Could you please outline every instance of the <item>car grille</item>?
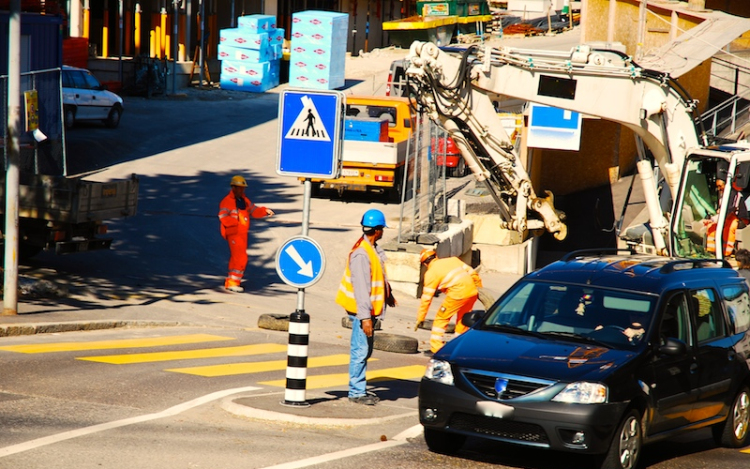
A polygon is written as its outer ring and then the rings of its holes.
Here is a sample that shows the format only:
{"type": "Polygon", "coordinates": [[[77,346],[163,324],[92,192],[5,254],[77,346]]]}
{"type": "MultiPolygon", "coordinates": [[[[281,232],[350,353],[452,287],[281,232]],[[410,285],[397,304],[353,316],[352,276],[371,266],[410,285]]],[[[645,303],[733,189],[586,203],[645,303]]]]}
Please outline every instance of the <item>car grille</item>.
{"type": "Polygon", "coordinates": [[[486,374],[488,373],[472,370],[463,370],[462,374],[475,389],[485,397],[496,400],[507,400],[523,396],[553,384],[555,382],[543,380],[538,380],[522,377],[497,374],[486,374]],[[495,390],[495,383],[498,378],[503,378],[508,380],[507,385],[505,390],[499,396],[495,390]]]}
{"type": "Polygon", "coordinates": [[[454,413],[451,418],[448,427],[455,430],[485,435],[503,439],[543,446],[549,446],[549,439],[542,427],[534,424],[518,422],[496,418],[462,413],[454,413]]]}

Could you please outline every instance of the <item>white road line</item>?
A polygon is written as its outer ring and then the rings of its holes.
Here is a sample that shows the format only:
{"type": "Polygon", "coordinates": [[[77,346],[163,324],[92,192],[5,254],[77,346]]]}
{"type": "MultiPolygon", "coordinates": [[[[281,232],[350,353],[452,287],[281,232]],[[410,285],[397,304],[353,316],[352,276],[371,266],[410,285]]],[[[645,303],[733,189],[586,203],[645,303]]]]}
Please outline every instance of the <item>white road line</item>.
{"type": "Polygon", "coordinates": [[[249,386],[251,387],[246,387],[230,389],[209,394],[198,398],[172,407],[158,413],[149,414],[95,425],[44,437],[0,449],[0,458],[79,437],[126,426],[176,415],[209,402],[223,398],[233,394],[258,390],[263,388],[249,386]]]}
{"type": "Polygon", "coordinates": [[[393,439],[387,441],[327,454],[287,463],[266,467],[260,469],[298,469],[307,467],[370,452],[381,450],[401,445],[407,443],[409,438],[413,438],[422,433],[422,425],[416,425],[396,435],[393,439]]]}

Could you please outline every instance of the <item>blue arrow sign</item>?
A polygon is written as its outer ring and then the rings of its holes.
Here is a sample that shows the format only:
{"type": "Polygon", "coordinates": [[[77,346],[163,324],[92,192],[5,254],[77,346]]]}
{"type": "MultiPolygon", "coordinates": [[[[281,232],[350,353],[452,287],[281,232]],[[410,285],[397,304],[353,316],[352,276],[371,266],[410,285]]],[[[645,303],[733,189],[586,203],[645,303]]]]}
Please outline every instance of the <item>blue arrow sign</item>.
{"type": "Polygon", "coordinates": [[[304,288],[313,285],[319,281],[325,269],[325,259],[321,247],[311,238],[300,235],[289,239],[277,250],[276,261],[276,270],[281,279],[288,285],[299,288],[304,288]]]}
{"type": "Polygon", "coordinates": [[[277,174],[308,178],[337,178],[340,172],[342,118],[345,106],[345,95],[339,91],[295,90],[287,89],[282,91],[279,106],[279,141],[277,159],[277,174]]]}

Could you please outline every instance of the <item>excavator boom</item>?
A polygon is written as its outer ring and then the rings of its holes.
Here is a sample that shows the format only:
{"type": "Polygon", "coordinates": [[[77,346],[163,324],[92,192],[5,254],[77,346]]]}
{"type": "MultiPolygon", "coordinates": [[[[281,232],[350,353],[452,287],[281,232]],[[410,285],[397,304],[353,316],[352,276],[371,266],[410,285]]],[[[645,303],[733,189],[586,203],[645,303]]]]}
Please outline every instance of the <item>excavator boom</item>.
{"type": "MultiPolygon", "coordinates": [[[[625,55],[612,50],[595,50],[587,46],[577,46],[568,53],[505,48],[496,49],[485,46],[471,46],[459,54],[443,51],[433,43],[415,42],[410,49],[406,74],[418,101],[452,136],[477,180],[486,184],[499,207],[502,227],[521,232],[543,228],[559,239],[565,238],[567,229],[553,203],[552,195],[537,196],[495,109],[492,101],[504,98],[513,98],[551,106],[621,123],[643,140],[666,175],[669,186],[676,193],[681,168],[689,149],[702,146],[696,128],[696,104],[668,75],[640,68],[625,55]]],[[[662,251],[668,225],[659,208],[650,206],[651,226],[658,232],[654,240],[662,251]]],[[[645,188],[647,203],[658,204],[655,185],[652,180],[645,188]]]]}

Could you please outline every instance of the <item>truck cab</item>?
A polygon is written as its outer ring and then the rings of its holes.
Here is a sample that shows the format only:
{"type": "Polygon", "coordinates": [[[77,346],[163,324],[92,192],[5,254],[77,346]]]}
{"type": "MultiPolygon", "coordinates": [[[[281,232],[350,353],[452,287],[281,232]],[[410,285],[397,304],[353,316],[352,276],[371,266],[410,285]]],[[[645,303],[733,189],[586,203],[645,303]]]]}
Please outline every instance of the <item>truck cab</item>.
{"type": "Polygon", "coordinates": [[[407,98],[399,97],[365,96],[347,96],[346,101],[344,142],[343,140],[341,177],[334,179],[312,179],[314,193],[319,194],[321,189],[338,191],[339,196],[343,196],[345,192],[376,193],[386,194],[391,201],[400,201],[408,152],[413,152],[414,148],[409,143],[416,121],[414,108],[407,98]]]}

